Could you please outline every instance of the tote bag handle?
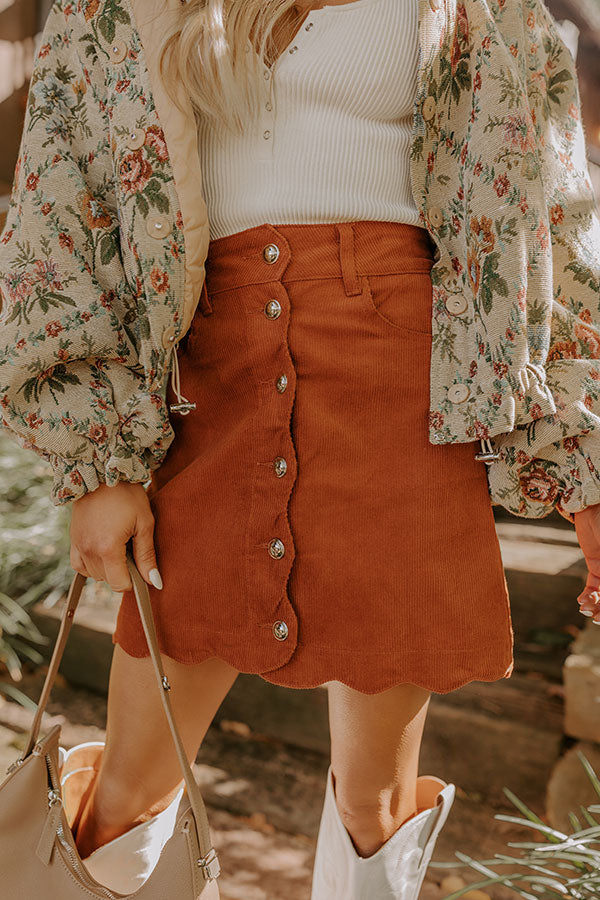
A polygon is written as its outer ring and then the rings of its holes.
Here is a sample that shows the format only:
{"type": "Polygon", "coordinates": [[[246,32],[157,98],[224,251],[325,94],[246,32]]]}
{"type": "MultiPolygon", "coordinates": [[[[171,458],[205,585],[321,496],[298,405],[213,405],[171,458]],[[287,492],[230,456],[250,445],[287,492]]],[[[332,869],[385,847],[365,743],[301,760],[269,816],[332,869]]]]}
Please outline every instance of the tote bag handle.
{"type": "MultiPolygon", "coordinates": [[[[147,586],[136,566],[129,549],[127,549],[126,558],[141,619],[152,659],[163,704],[179,760],[196,826],[199,846],[202,858],[212,849],[206,809],[199,789],[190,766],[178,728],[174,719],[169,696],[171,688],[164,672],[156,635],[154,619],[147,586]]],[[[74,615],[87,577],[77,572],[71,583],[57,639],[33,722],[27,746],[22,758],[28,757],[37,740],[42,720],[71,628],[74,615]]]]}

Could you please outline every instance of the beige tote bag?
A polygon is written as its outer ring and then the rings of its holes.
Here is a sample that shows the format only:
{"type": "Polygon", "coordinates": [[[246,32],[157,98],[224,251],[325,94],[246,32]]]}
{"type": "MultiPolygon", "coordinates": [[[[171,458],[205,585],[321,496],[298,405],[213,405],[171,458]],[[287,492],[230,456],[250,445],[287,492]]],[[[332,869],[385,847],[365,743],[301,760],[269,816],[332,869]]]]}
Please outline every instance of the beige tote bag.
{"type": "Polygon", "coordinates": [[[108,900],[135,896],[136,900],[195,900],[219,895],[215,881],[220,870],[217,854],[212,847],[207,816],[202,796],[191,769],[173,716],[169,698],[170,685],[163,671],[148,590],[128,549],[127,561],[140,614],[157,677],[158,687],[174,741],[185,783],[173,833],[165,844],[155,867],[148,878],[134,894],[117,893],[96,881],[86,869],[80,857],[64,809],[59,773],[59,743],[61,726],[57,724],[38,740],[41,721],[58,669],[86,577],[77,572],[71,584],[58,636],[24,755],[9,766],[8,775],[0,787],[0,896],[17,900],[80,900],[94,898],[108,900]]]}

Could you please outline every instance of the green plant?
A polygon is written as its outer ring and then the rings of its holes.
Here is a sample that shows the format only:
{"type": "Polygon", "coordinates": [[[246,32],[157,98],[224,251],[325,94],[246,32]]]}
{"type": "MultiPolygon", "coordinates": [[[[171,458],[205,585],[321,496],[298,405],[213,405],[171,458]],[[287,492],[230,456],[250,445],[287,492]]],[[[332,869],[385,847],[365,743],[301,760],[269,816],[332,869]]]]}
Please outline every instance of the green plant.
{"type": "MultiPolygon", "coordinates": [[[[524,851],[520,857],[496,853],[494,859],[476,860],[461,852],[455,851],[458,862],[432,862],[431,866],[443,868],[468,865],[486,878],[470,884],[445,896],[442,900],[456,900],[468,891],[484,888],[494,884],[506,886],[524,900],[550,900],[557,897],[563,900],[588,900],[600,897],[600,821],[593,816],[600,813],[600,804],[593,804],[587,807],[580,806],[582,821],[573,811],[568,814],[573,832],[568,835],[547,825],[505,786],[503,791],[524,817],[496,814],[496,819],[528,827],[546,837],[540,842],[509,842],[508,847],[520,847],[524,851]],[[516,866],[524,867],[525,871],[496,874],[491,867],[516,866]]],[[[577,754],[596,792],[600,798],[600,782],[591,764],[579,749],[577,754]]]]}
{"type": "MultiPolygon", "coordinates": [[[[32,452],[19,446],[0,429],[0,585],[0,670],[5,669],[13,683],[22,679],[22,660],[27,659],[36,664],[43,662],[43,655],[29,643],[47,644],[48,640],[35,625],[28,612],[32,605],[43,599],[50,605],[65,592],[73,575],[70,563],[67,509],[53,505],[50,496],[50,468],[32,452]]],[[[0,677],[0,691],[29,707],[28,698],[9,681],[0,677]]]]}

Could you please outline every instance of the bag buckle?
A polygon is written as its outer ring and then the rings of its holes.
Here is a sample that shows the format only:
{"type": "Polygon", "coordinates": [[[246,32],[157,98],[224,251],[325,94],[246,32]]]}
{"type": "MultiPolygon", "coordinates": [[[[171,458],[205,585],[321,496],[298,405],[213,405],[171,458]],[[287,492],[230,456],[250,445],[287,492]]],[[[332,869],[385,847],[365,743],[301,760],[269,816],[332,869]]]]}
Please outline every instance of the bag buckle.
{"type": "Polygon", "coordinates": [[[198,866],[202,868],[203,873],[205,880],[214,880],[220,875],[220,863],[216,851],[212,847],[206,855],[198,860],[198,866]]]}

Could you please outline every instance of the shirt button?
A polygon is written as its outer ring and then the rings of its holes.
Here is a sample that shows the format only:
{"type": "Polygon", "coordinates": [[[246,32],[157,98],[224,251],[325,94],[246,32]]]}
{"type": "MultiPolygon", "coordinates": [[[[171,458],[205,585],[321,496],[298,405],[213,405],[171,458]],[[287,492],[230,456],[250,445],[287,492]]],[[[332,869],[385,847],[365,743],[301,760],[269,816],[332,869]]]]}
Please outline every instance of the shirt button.
{"type": "Polygon", "coordinates": [[[292,54],[296,52],[298,48],[295,44],[294,46],[289,49],[289,53],[292,54]]]}
{"type": "Polygon", "coordinates": [[[422,114],[424,119],[428,120],[432,119],[436,110],[436,102],[432,95],[427,96],[422,105],[422,114]]]}
{"type": "Polygon", "coordinates": [[[265,69],[263,73],[263,76],[265,80],[268,80],[270,77],[270,71],[267,69],[265,69]]]}
{"type": "Polygon", "coordinates": [[[177,330],[175,325],[171,325],[166,328],[163,332],[162,338],[163,348],[168,349],[174,344],[177,330]]]}
{"type": "Polygon", "coordinates": [[[312,22],[308,22],[305,27],[305,31],[308,31],[312,29],[314,23],[312,22]]]}
{"type": "Polygon", "coordinates": [[[265,109],[270,112],[271,110],[272,112],[272,105],[270,102],[266,102],[268,103],[265,103],[265,109]]]}
{"type": "Polygon", "coordinates": [[[277,477],[282,477],[286,473],[287,469],[287,463],[285,459],[281,457],[276,457],[274,461],[274,469],[277,477]]]}
{"type": "Polygon", "coordinates": [[[268,549],[270,554],[274,559],[278,559],[282,558],[285,552],[285,547],[283,543],[280,539],[274,539],[270,541],[268,549]]]}
{"type": "Polygon", "coordinates": [[[127,55],[128,50],[125,41],[121,40],[114,42],[110,48],[109,55],[111,62],[118,63],[122,62],[127,55]]]}
{"type": "Polygon", "coordinates": [[[437,228],[442,225],[443,221],[443,213],[440,207],[435,206],[431,206],[428,211],[429,218],[433,226],[437,228]]]}
{"type": "Polygon", "coordinates": [[[146,220],[146,229],[149,235],[157,239],[161,239],[167,236],[171,230],[171,223],[168,217],[163,215],[157,215],[151,216],[146,220]]]}
{"type": "Polygon", "coordinates": [[[277,245],[273,244],[267,244],[263,250],[263,259],[270,264],[275,263],[279,256],[280,251],[277,245]]]}
{"type": "Polygon", "coordinates": [[[271,319],[275,319],[279,317],[281,313],[281,304],[275,299],[271,299],[265,306],[264,310],[267,317],[271,319]]]}
{"type": "Polygon", "coordinates": [[[448,312],[454,315],[460,315],[466,311],[468,305],[465,297],[460,295],[449,295],[445,302],[445,306],[448,312]]]}
{"type": "Polygon", "coordinates": [[[454,384],[448,390],[448,399],[453,403],[462,403],[469,397],[470,391],[467,385],[463,384],[454,384]]]}
{"type": "Polygon", "coordinates": [[[145,130],[141,128],[137,129],[132,129],[127,136],[126,145],[130,150],[136,150],[140,148],[144,145],[146,136],[145,130]]]}
{"type": "Polygon", "coordinates": [[[287,377],[284,373],[278,377],[276,383],[276,387],[278,392],[282,393],[286,390],[287,384],[287,377]]]}
{"type": "Polygon", "coordinates": [[[265,139],[269,139],[271,135],[271,133],[268,129],[263,132],[263,136],[265,139]]]}
{"type": "Polygon", "coordinates": [[[277,620],[273,625],[273,633],[276,639],[281,641],[285,640],[288,636],[289,631],[286,623],[281,620],[277,620]]]}

